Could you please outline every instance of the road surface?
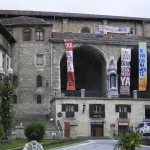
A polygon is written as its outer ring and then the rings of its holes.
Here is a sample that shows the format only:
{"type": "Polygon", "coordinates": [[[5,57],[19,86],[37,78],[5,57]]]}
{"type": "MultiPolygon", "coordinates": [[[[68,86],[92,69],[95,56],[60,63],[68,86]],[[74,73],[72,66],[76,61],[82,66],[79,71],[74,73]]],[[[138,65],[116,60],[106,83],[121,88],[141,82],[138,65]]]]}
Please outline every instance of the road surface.
{"type": "MultiPolygon", "coordinates": [[[[55,148],[55,150],[59,149],[60,150],[113,150],[114,145],[113,147],[113,145],[118,141],[114,140],[88,140],[87,142],[73,145],[74,146],[69,146],[61,148],[55,148]]],[[[141,146],[143,147],[139,149],[137,147],[136,150],[150,150],[150,146],[141,146]]]]}

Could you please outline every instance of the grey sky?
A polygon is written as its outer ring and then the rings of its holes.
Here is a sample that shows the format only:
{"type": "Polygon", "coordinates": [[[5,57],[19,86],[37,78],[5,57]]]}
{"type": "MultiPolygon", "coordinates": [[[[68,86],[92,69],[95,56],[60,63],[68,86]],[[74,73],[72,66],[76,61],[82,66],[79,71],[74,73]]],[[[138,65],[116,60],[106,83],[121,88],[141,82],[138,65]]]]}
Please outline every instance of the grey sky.
{"type": "Polygon", "coordinates": [[[150,18],[150,0],[2,0],[0,4],[0,9],[15,10],[27,10],[44,11],[63,12],[81,13],[92,14],[107,15],[124,16],[139,17],[150,18]]]}

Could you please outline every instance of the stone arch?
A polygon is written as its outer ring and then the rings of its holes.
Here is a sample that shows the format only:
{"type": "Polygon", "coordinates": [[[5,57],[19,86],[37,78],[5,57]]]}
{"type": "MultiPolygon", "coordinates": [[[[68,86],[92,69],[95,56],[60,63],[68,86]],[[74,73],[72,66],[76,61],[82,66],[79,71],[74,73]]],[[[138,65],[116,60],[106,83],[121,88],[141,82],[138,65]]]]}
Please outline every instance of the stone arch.
{"type": "MultiPolygon", "coordinates": [[[[76,89],[79,90],[83,88],[84,89],[88,91],[96,90],[97,91],[106,92],[106,58],[102,52],[96,48],[90,45],[78,45],[73,48],[73,55],[74,67],[75,75],[76,89]]],[[[61,90],[65,90],[66,89],[67,77],[67,68],[66,57],[65,53],[64,53],[60,61],[60,66],[61,90]]]]}
{"type": "MultiPolygon", "coordinates": [[[[133,90],[138,90],[138,47],[134,47],[136,48],[132,48],[131,51],[131,61],[130,65],[131,67],[130,82],[130,92],[133,92],[133,90]]],[[[148,76],[150,76],[150,52],[147,51],[147,89],[145,92],[148,92],[150,89],[150,78],[149,80],[148,76]]],[[[117,67],[117,72],[119,76],[118,81],[118,88],[120,92],[120,81],[121,65],[121,55],[119,59],[118,58],[117,67]]]]}

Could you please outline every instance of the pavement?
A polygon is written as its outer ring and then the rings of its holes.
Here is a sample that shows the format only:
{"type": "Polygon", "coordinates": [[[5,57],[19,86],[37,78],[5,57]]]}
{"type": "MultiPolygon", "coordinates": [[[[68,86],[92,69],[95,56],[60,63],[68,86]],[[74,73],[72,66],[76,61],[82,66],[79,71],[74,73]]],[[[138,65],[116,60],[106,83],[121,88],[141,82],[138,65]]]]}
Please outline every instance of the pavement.
{"type": "MultiPolygon", "coordinates": [[[[64,146],[51,149],[49,150],[60,150],[58,149],[65,150],[84,150],[82,149],[90,150],[94,149],[95,150],[113,150],[113,146],[116,142],[117,144],[117,140],[105,140],[107,139],[103,140],[101,139],[99,140],[87,140],[83,142],[73,144],[64,146]]],[[[150,150],[150,146],[148,146],[142,145],[142,148],[140,149],[136,148],[136,150],[150,150]]]]}

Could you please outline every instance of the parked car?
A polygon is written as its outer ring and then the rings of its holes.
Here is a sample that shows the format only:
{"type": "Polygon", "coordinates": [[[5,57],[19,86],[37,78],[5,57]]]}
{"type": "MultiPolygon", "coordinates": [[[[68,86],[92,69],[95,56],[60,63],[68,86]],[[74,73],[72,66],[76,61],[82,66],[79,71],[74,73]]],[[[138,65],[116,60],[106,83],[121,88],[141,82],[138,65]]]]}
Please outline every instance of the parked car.
{"type": "Polygon", "coordinates": [[[141,121],[141,122],[135,129],[137,130],[135,131],[143,134],[149,133],[150,135],[150,120],[145,120],[141,121]]]}

